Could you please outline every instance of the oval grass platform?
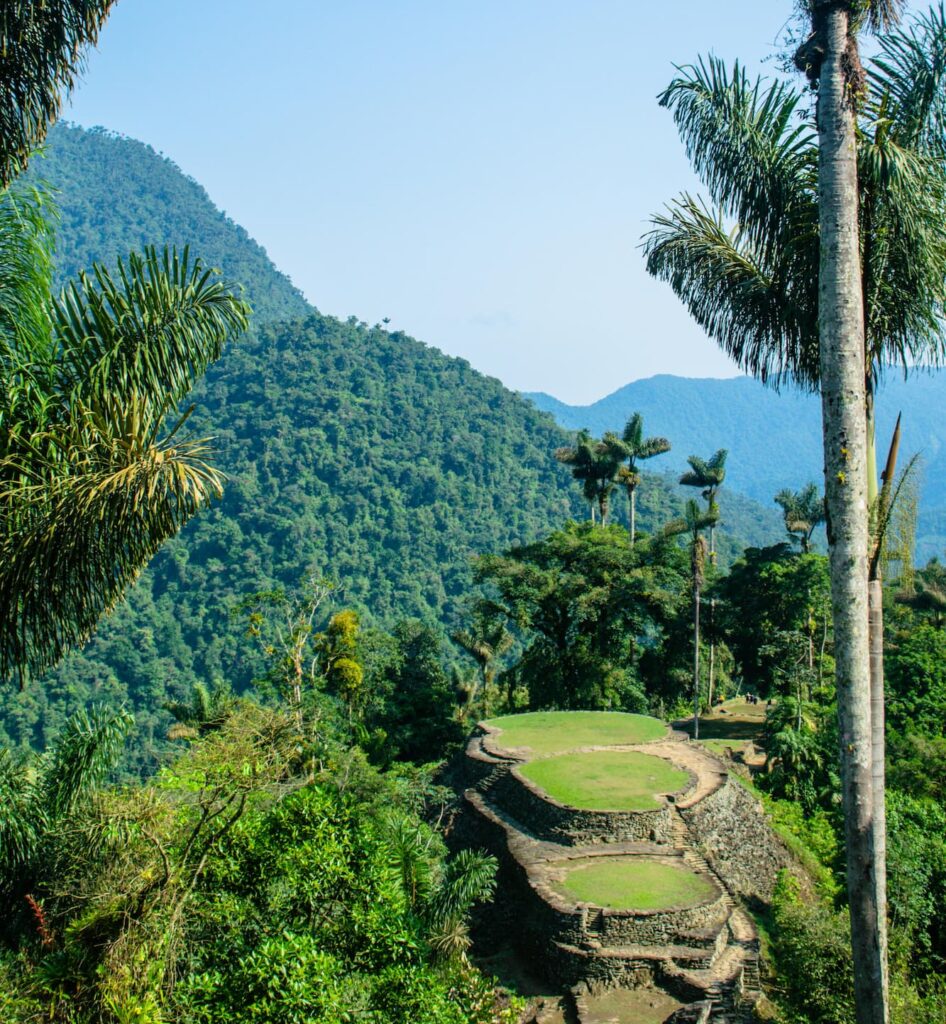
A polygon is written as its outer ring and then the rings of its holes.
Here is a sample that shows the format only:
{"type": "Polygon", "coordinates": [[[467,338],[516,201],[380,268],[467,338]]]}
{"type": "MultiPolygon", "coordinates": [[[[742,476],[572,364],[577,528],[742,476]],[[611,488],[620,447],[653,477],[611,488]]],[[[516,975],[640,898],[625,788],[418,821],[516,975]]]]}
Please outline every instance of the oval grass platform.
{"type": "Polygon", "coordinates": [[[586,810],[621,811],[653,810],[663,805],[657,795],[681,792],[690,782],[690,773],[676,768],[665,759],[644,753],[605,750],[556,755],[529,762],[517,769],[521,775],[539,787],[552,799],[567,806],[586,810]]]}
{"type": "Polygon", "coordinates": [[[554,888],[563,895],[577,901],[617,910],[647,911],[694,906],[712,899],[717,891],[711,880],[685,866],[639,857],[609,857],[598,858],[571,868],[562,881],[555,883],[554,888]]]}
{"type": "Polygon", "coordinates": [[[527,747],[536,755],[552,754],[582,747],[640,744],[664,738],[667,734],[667,726],[658,720],[647,716],[616,712],[574,711],[532,712],[495,718],[482,723],[490,728],[502,730],[496,741],[502,748],[509,750],[527,747]]]}

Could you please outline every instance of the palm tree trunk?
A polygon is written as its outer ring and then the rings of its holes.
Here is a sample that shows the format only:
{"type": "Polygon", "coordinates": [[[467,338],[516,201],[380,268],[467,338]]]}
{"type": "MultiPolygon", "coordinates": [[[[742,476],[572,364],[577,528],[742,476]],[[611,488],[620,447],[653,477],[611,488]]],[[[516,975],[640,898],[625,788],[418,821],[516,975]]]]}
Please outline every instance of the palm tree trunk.
{"type": "Polygon", "coordinates": [[[701,596],[700,589],[696,584],[693,591],[694,601],[694,651],[693,674],[694,710],[693,739],[699,739],[699,684],[700,662],[700,612],[701,596]]]}
{"type": "Polygon", "coordinates": [[[889,1021],[884,943],[878,915],[872,829],[873,816],[870,702],[870,657],[868,633],[868,523],[866,457],[864,325],[858,233],[858,193],[854,119],[845,68],[848,63],[850,5],[832,0],[819,0],[812,12],[824,51],[818,94],[820,254],[819,291],[819,322],[826,493],[829,528],[831,587],[834,619],[842,792],[845,825],[848,893],[851,921],[857,1024],[885,1024],[889,1021]]]}
{"type": "Polygon", "coordinates": [[[885,730],[883,628],[883,598],[881,574],[878,568],[868,583],[870,652],[872,779],[874,867],[877,910],[881,944],[886,958],[887,946],[886,839],[885,774],[885,730]]]}
{"type": "Polygon", "coordinates": [[[629,490],[629,515],[630,537],[630,544],[632,548],[635,544],[636,530],[636,487],[629,490]]]}

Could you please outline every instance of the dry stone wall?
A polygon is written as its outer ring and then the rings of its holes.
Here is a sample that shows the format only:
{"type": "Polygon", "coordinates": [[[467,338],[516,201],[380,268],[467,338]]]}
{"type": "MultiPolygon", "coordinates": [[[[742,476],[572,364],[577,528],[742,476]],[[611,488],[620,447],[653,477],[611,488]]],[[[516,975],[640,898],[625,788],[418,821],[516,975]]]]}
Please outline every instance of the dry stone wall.
{"type": "Polygon", "coordinates": [[[748,900],[771,901],[778,872],[784,868],[795,868],[793,859],[771,828],[760,803],[740,784],[729,777],[724,785],[693,806],[680,812],[700,850],[713,868],[726,882],[732,892],[748,900]]]}

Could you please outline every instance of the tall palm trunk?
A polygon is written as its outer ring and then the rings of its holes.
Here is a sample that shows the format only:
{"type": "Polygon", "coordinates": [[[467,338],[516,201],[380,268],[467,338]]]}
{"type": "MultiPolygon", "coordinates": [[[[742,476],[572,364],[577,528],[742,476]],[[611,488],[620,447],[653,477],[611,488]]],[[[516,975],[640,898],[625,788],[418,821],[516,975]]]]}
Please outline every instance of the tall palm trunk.
{"type": "Polygon", "coordinates": [[[845,68],[849,61],[849,3],[821,0],[814,6],[813,15],[823,49],[818,98],[820,257],[819,288],[819,323],[826,496],[829,525],[831,587],[835,633],[842,795],[845,823],[848,892],[851,921],[857,1024],[888,1024],[885,936],[878,917],[872,829],[873,809],[871,766],[870,661],[868,630],[868,533],[864,326],[858,232],[858,194],[854,120],[845,68]]]}
{"type": "Polygon", "coordinates": [[[694,612],[694,648],[693,671],[694,714],[693,731],[693,739],[699,739],[699,687],[700,665],[700,623],[701,591],[699,583],[695,581],[693,586],[694,612]]]}
{"type": "MultiPolygon", "coordinates": [[[[714,633],[715,611],[716,602],[715,597],[711,597],[710,604],[710,637],[708,683],[708,708],[712,712],[715,672],[715,646],[714,633]]],[[[710,526],[710,564],[715,568],[716,560],[715,537],[715,526],[710,526]]]]}
{"type": "Polygon", "coordinates": [[[636,531],[636,487],[628,488],[629,512],[630,546],[633,547],[635,543],[636,531]]]}

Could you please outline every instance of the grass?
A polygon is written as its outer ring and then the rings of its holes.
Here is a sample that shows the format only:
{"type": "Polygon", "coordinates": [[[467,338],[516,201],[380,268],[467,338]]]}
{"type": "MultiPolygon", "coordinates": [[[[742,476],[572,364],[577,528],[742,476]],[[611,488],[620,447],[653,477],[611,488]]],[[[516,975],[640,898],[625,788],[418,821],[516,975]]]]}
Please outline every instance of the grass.
{"type": "Polygon", "coordinates": [[[528,762],[520,770],[524,776],[540,787],[555,800],[573,807],[591,810],[647,810],[661,806],[655,794],[673,793],[684,788],[690,779],[688,773],[678,769],[662,758],[637,752],[596,751],[558,755],[528,762]]]}
{"type": "Polygon", "coordinates": [[[575,711],[571,712],[537,712],[506,716],[489,720],[486,724],[503,730],[498,742],[507,749],[529,747],[534,754],[550,754],[587,746],[601,746],[644,743],[663,738],[667,732],[666,726],[656,719],[645,716],[614,712],[575,711]]]}
{"type": "Polygon", "coordinates": [[[710,899],[717,891],[706,876],[695,873],[686,866],[646,859],[607,856],[596,858],[572,869],[556,887],[561,893],[574,899],[607,908],[633,910],[652,910],[693,905],[710,899]]]}

